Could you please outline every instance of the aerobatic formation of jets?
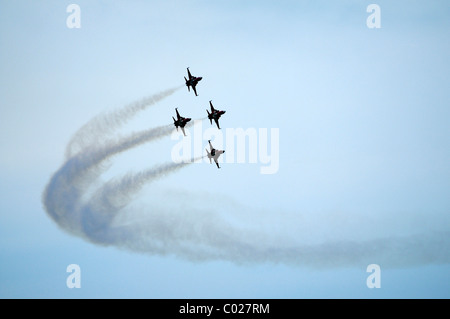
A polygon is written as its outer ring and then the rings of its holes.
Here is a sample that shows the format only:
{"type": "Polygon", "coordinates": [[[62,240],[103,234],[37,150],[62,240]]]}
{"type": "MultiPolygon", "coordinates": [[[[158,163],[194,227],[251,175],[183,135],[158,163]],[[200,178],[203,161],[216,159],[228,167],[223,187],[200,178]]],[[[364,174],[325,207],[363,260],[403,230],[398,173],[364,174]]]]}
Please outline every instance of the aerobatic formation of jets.
{"type": "MultiPolygon", "coordinates": [[[[210,111],[206,110],[211,124],[213,119],[218,129],[220,129],[219,118],[227,111],[218,110],[213,107],[212,100],[209,101],[210,107],[210,111]]],[[[187,86],[189,93],[191,86],[196,96],[198,96],[196,88],[198,82],[202,80],[202,77],[197,77],[193,76],[187,67],[188,79],[184,76],[186,86],[187,86]]],[[[209,139],[210,150],[206,149],[207,155],[211,164],[213,159],[219,169],[220,167],[218,161],[219,156],[225,152],[225,150],[218,150],[213,147],[209,139]]],[[[180,127],[185,137],[186,136],[184,128],[187,123],[192,120],[190,118],[186,118],[179,115],[178,108],[175,108],[177,118],[176,119],[172,116],[174,124],[178,132],[178,128],[180,127]]]]}

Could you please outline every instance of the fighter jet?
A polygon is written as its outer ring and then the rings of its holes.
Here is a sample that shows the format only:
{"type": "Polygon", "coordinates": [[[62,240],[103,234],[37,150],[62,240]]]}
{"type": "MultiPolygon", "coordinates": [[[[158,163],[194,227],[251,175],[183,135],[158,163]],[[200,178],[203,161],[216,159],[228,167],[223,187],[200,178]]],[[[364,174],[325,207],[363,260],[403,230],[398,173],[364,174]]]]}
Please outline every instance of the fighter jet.
{"type": "Polygon", "coordinates": [[[178,127],[181,127],[182,133],[183,131],[184,136],[186,136],[184,128],[187,123],[187,122],[191,121],[191,118],[189,118],[181,117],[177,109],[178,108],[175,108],[177,116],[177,118],[176,120],[173,116],[174,124],[178,132],[178,127]]]}
{"type": "Polygon", "coordinates": [[[208,140],[210,147],[210,153],[206,148],[207,155],[210,161],[210,163],[212,163],[212,159],[214,160],[218,168],[220,169],[220,167],[218,161],[219,156],[225,152],[225,150],[218,150],[214,149],[210,141],[211,140],[208,140]]]}
{"type": "Polygon", "coordinates": [[[211,113],[207,110],[209,120],[210,120],[211,125],[212,123],[213,118],[218,128],[219,129],[220,129],[219,122],[219,118],[227,111],[221,111],[214,108],[212,104],[211,100],[209,101],[211,109],[211,113]]]}
{"type": "Polygon", "coordinates": [[[198,82],[202,80],[202,77],[198,77],[192,76],[189,70],[189,68],[187,68],[188,75],[189,79],[185,79],[187,78],[185,76],[184,78],[186,82],[186,85],[188,89],[188,91],[190,91],[190,87],[192,87],[194,92],[196,96],[198,96],[196,90],[196,86],[198,83],[198,82]]]}

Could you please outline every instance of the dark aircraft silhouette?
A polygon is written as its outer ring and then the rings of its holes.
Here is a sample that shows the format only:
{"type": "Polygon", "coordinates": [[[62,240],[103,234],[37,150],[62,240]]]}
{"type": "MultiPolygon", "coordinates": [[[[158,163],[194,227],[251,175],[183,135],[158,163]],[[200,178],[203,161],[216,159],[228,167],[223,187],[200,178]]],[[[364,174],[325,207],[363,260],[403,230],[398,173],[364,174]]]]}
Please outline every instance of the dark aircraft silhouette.
{"type": "Polygon", "coordinates": [[[221,111],[214,108],[211,101],[209,101],[211,109],[211,113],[207,110],[209,120],[212,125],[212,120],[214,120],[218,128],[219,129],[220,129],[219,122],[219,118],[227,111],[221,111]]]}
{"type": "Polygon", "coordinates": [[[185,76],[184,78],[186,82],[186,86],[188,87],[188,91],[190,91],[190,87],[192,87],[194,92],[196,96],[198,96],[196,90],[196,86],[198,83],[198,82],[202,80],[202,77],[198,77],[192,76],[189,70],[189,68],[187,68],[188,75],[189,79],[185,79],[187,78],[185,76]]]}
{"type": "Polygon", "coordinates": [[[184,128],[187,123],[187,122],[191,121],[191,118],[189,118],[181,117],[177,109],[178,108],[175,108],[177,116],[177,118],[176,120],[173,116],[174,124],[178,132],[178,127],[181,127],[181,129],[184,135],[186,136],[184,128]]]}
{"type": "Polygon", "coordinates": [[[207,155],[210,161],[210,163],[212,163],[212,159],[214,160],[218,168],[220,169],[219,162],[218,164],[218,159],[221,154],[225,153],[225,150],[218,150],[214,149],[210,141],[211,140],[208,140],[210,147],[210,153],[206,148],[207,155]]]}

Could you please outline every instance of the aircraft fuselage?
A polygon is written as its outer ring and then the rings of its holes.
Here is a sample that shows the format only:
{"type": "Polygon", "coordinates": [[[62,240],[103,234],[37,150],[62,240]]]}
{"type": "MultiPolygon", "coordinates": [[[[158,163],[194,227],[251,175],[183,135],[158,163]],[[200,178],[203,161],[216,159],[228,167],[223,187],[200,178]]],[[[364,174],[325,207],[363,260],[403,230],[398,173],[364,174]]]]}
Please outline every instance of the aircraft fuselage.
{"type": "Polygon", "coordinates": [[[208,117],[211,119],[218,119],[227,111],[218,111],[216,110],[215,112],[210,114],[208,117]]]}
{"type": "Polygon", "coordinates": [[[191,79],[186,81],[186,86],[190,86],[195,87],[198,83],[198,82],[202,80],[202,77],[194,77],[191,79]]]}

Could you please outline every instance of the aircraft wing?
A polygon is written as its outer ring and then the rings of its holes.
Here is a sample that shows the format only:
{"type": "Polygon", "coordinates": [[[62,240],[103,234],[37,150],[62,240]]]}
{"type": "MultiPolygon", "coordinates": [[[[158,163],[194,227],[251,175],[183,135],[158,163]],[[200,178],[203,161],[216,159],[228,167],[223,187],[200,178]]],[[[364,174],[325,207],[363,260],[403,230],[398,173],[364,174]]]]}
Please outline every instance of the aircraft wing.
{"type": "Polygon", "coordinates": [[[218,168],[220,169],[219,162],[218,164],[217,158],[214,158],[214,160],[218,168]]]}
{"type": "Polygon", "coordinates": [[[216,154],[217,158],[226,151],[222,150],[216,150],[216,154]]]}
{"type": "Polygon", "coordinates": [[[198,95],[196,91],[196,87],[194,86],[192,86],[194,92],[197,97],[198,95]]]}
{"type": "Polygon", "coordinates": [[[187,68],[187,69],[189,80],[193,77],[192,76],[189,70],[189,68],[187,68]]]}
{"type": "Polygon", "coordinates": [[[214,107],[213,106],[211,101],[209,101],[211,109],[211,113],[214,113],[215,111],[214,107]]]}
{"type": "Polygon", "coordinates": [[[216,118],[214,118],[216,124],[218,128],[219,129],[220,129],[219,122],[220,121],[216,118]]]}
{"type": "Polygon", "coordinates": [[[184,127],[185,126],[181,127],[182,133],[183,131],[184,136],[186,136],[184,127]]]}
{"type": "Polygon", "coordinates": [[[178,119],[179,121],[181,117],[176,107],[177,120],[178,119]]]}

